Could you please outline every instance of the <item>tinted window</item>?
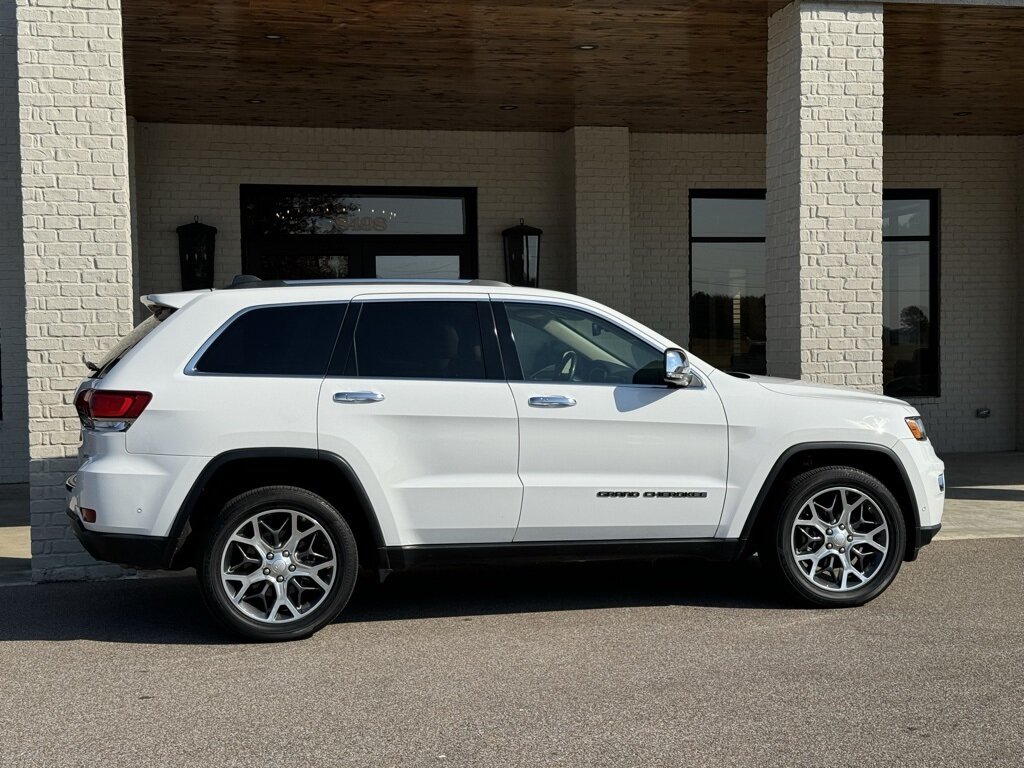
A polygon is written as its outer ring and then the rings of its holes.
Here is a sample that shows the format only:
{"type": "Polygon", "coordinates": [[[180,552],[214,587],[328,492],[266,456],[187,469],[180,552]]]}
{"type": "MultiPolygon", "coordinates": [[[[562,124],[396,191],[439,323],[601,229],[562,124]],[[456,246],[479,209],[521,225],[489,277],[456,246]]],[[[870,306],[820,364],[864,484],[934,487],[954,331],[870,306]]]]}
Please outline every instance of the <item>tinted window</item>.
{"type": "Polygon", "coordinates": [[[253,309],[239,316],[217,338],[196,364],[196,371],[221,374],[292,375],[324,375],[335,343],[346,304],[315,304],[281,306],[253,309]]]}
{"type": "Polygon", "coordinates": [[[663,355],[658,350],[615,325],[597,316],[580,310],[552,305],[510,302],[505,305],[517,355],[526,381],[569,381],[599,383],[661,383],[663,368],[663,355]]]}
{"type": "Polygon", "coordinates": [[[471,301],[408,301],[404,302],[369,302],[363,305],[355,331],[353,347],[347,372],[351,375],[374,378],[487,379],[483,356],[477,304],[471,301]]]}

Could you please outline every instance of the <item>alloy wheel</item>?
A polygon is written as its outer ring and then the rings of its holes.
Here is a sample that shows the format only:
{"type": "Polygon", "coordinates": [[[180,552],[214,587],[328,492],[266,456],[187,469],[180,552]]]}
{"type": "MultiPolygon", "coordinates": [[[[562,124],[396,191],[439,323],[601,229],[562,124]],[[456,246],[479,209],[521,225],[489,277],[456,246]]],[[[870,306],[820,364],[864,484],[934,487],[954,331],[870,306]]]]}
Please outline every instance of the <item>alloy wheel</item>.
{"type": "Polygon", "coordinates": [[[847,592],[861,588],[875,577],[886,560],[890,542],[889,526],[878,502],[864,491],[850,487],[831,487],[813,494],[802,506],[793,523],[791,534],[791,550],[799,571],[814,586],[833,592],[847,592]]]}
{"type": "Polygon", "coordinates": [[[315,610],[325,601],[338,574],[338,559],[334,544],[322,525],[312,517],[297,510],[274,509],[255,513],[244,520],[229,537],[221,558],[221,582],[231,605],[250,618],[270,624],[280,624],[297,620],[315,610]]]}

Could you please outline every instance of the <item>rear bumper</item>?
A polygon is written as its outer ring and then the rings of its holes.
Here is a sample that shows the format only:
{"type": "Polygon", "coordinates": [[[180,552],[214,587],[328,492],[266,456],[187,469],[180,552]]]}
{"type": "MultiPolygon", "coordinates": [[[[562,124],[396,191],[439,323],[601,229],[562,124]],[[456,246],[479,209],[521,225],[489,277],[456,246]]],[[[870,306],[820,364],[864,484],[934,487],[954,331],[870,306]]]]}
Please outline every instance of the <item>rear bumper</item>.
{"type": "Polygon", "coordinates": [[[76,536],[91,556],[99,560],[145,570],[163,570],[171,567],[177,547],[177,542],[174,538],[98,532],[86,529],[74,511],[69,506],[67,513],[71,521],[71,526],[76,536]]]}
{"type": "Polygon", "coordinates": [[[906,560],[911,561],[916,560],[920,549],[930,543],[941,528],[941,524],[937,524],[932,526],[918,526],[911,534],[912,538],[908,550],[906,560]]]}

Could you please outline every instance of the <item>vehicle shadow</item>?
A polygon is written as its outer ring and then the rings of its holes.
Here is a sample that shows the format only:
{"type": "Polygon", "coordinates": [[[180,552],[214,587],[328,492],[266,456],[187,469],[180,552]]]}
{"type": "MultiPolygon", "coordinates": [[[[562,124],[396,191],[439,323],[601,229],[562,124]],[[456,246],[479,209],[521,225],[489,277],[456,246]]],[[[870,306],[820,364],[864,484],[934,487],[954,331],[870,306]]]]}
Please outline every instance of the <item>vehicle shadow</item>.
{"type": "MultiPolygon", "coordinates": [[[[442,568],[429,568],[392,575],[384,584],[362,581],[338,624],[539,612],[577,611],[610,608],[685,605],[715,608],[790,608],[765,581],[756,559],[729,564],[694,561],[619,562],[442,568]]],[[[124,643],[161,644],[234,644],[238,639],[222,630],[206,611],[192,574],[152,578],[14,586],[4,588],[5,621],[0,624],[0,642],[89,640],[124,643]]]]}

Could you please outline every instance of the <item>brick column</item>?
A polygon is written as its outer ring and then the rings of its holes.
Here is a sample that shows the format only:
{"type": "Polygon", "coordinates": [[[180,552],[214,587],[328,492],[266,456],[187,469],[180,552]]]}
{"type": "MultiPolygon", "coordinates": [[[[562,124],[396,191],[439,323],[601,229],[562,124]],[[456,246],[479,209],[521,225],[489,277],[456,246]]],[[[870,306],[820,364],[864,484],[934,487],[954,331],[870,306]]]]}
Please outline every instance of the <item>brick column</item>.
{"type": "Polygon", "coordinates": [[[772,374],[880,391],[882,382],[881,321],[882,260],[881,235],[882,185],[883,17],[882,4],[795,1],[769,18],[766,181],[767,191],[767,294],[768,370],[772,374]]]}
{"type": "Polygon", "coordinates": [[[33,579],[40,580],[109,575],[121,572],[114,566],[96,564],[74,540],[64,515],[64,478],[75,468],[80,427],[70,398],[75,387],[87,372],[81,358],[95,359],[132,328],[132,276],[125,102],[119,0],[16,0],[20,116],[28,395],[33,579]]]}
{"type": "Polygon", "coordinates": [[[629,132],[627,128],[613,127],[577,127],[568,131],[573,193],[573,242],[576,292],[624,312],[630,312],[630,198],[629,175],[629,132]]]}

